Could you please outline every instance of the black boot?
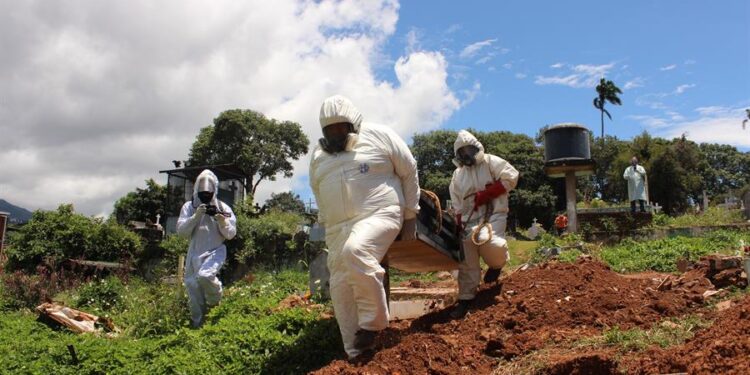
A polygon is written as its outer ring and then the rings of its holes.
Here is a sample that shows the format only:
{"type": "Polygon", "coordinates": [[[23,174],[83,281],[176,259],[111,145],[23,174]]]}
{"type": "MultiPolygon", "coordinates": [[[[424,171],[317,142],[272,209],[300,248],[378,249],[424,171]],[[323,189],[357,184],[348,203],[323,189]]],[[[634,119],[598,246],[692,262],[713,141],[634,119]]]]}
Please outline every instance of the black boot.
{"type": "Polygon", "coordinates": [[[355,336],[354,345],[355,349],[362,351],[370,349],[374,346],[374,342],[378,332],[376,331],[372,331],[361,329],[356,332],[355,336]]]}
{"type": "Polygon", "coordinates": [[[461,319],[466,315],[473,300],[472,298],[468,300],[458,300],[453,309],[449,314],[451,318],[456,319],[461,319]]]}
{"type": "Polygon", "coordinates": [[[489,283],[496,282],[501,274],[502,270],[502,266],[501,268],[489,268],[484,275],[483,280],[484,283],[489,283]]]}

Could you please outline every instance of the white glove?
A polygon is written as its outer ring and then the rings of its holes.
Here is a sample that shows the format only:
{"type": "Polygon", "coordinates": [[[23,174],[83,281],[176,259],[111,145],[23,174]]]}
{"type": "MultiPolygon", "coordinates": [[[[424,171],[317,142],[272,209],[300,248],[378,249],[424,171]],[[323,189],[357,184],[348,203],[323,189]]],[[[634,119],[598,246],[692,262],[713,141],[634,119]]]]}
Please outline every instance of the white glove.
{"type": "Polygon", "coordinates": [[[218,223],[218,224],[222,226],[226,226],[227,224],[227,217],[220,213],[217,213],[214,217],[218,223]]]}
{"type": "Polygon", "coordinates": [[[205,214],[207,205],[203,204],[202,204],[197,207],[193,216],[196,218],[202,217],[205,214]]]}
{"type": "Polygon", "coordinates": [[[401,230],[400,235],[400,241],[412,240],[416,239],[416,223],[418,219],[414,218],[404,220],[401,230]]]}

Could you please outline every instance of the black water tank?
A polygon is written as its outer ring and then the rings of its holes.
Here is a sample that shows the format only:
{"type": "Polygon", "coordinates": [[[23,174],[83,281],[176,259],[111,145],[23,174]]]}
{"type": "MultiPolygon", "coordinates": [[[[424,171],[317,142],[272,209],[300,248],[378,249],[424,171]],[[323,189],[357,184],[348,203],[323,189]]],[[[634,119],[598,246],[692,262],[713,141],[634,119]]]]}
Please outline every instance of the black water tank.
{"type": "Polygon", "coordinates": [[[572,123],[564,123],[550,127],[544,132],[545,162],[548,163],[558,161],[591,160],[589,137],[589,130],[580,125],[572,123]]]}

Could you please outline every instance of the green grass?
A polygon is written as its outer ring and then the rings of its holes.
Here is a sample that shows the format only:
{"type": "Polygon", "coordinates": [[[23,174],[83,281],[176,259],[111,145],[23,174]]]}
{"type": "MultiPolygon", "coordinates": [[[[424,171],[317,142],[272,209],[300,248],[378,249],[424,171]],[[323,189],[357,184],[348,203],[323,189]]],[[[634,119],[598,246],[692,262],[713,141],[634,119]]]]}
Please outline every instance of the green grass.
{"type": "Polygon", "coordinates": [[[632,240],[625,240],[615,246],[603,247],[598,256],[615,270],[619,272],[638,272],[648,270],[653,270],[663,272],[676,272],[676,261],[680,258],[685,256],[690,260],[694,261],[705,255],[717,253],[721,254],[734,255],[739,247],[740,240],[750,241],[750,232],[745,231],[719,230],[707,234],[701,237],[678,237],[639,242],[632,240]]]}
{"type": "Polygon", "coordinates": [[[672,217],[662,214],[655,215],[653,221],[653,226],[659,228],[675,228],[701,226],[711,226],[733,224],[746,222],[740,209],[729,210],[710,206],[707,210],[699,214],[691,213],[687,213],[676,217],[672,217]]]}
{"type": "MultiPolygon", "coordinates": [[[[28,310],[0,311],[0,369],[8,373],[21,374],[55,373],[60,374],[152,374],[175,373],[185,374],[212,373],[244,374],[249,373],[304,373],[328,363],[342,352],[338,329],[333,319],[321,319],[322,309],[295,308],[276,310],[279,301],[292,293],[303,293],[306,289],[307,274],[297,271],[257,274],[254,283],[237,285],[227,288],[221,304],[210,312],[203,328],[195,331],[187,327],[188,312],[183,292],[175,287],[148,284],[137,279],[126,285],[122,301],[104,311],[93,301],[88,311],[109,314],[123,331],[120,337],[112,339],[89,334],[77,335],[62,329],[56,330],[36,320],[36,314],[28,310]],[[73,365],[66,345],[74,345],[81,363],[73,365]]],[[[59,296],[74,302],[79,295],[75,291],[59,296]]]]}
{"type": "Polygon", "coordinates": [[[646,330],[639,328],[635,328],[627,330],[623,330],[618,327],[614,327],[607,329],[600,335],[581,339],[573,345],[579,347],[600,347],[604,346],[609,347],[616,347],[622,351],[640,351],[653,346],[657,346],[665,348],[681,344],[692,337],[699,330],[710,326],[712,322],[694,315],[691,315],[678,318],[667,319],[657,324],[646,330]]]}

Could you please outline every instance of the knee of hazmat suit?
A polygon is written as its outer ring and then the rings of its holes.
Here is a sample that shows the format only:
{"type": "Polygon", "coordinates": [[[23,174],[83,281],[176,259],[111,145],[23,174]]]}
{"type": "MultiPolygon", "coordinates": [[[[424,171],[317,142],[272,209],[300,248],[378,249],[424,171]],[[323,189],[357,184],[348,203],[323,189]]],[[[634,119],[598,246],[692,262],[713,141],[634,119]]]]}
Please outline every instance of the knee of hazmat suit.
{"type": "MultiPolygon", "coordinates": [[[[480,255],[491,268],[501,268],[509,258],[507,243],[505,239],[505,229],[508,210],[508,193],[517,186],[519,173],[509,162],[497,156],[485,153],[483,145],[468,131],[460,130],[454,144],[454,153],[456,157],[453,161],[456,166],[449,188],[454,210],[464,221],[464,245],[465,259],[459,267],[459,299],[472,299],[480,280],[479,259],[480,255]],[[506,192],[492,199],[489,203],[474,210],[476,193],[486,189],[487,185],[499,181],[506,192]],[[470,234],[486,222],[491,225],[492,239],[483,245],[474,245],[470,234]]],[[[488,238],[490,229],[485,227],[478,235],[479,244],[488,238]]]]}
{"type": "Polygon", "coordinates": [[[353,346],[354,335],[358,329],[379,330],[387,326],[387,307],[382,283],[383,271],[379,264],[398,233],[404,219],[414,219],[418,213],[419,191],[416,162],[405,142],[391,128],[363,121],[362,113],[345,97],[337,95],[325,99],[320,110],[320,122],[324,135],[312,154],[309,174],[311,187],[319,209],[319,221],[326,229],[326,242],[329,250],[328,261],[332,299],[347,353],[352,358],[360,353],[353,346]]]}
{"type": "Polygon", "coordinates": [[[218,273],[226,258],[226,247],[223,242],[236,236],[236,218],[231,208],[217,198],[218,193],[219,181],[215,174],[209,170],[203,170],[195,181],[192,200],[185,203],[181,210],[176,229],[179,235],[190,239],[190,243],[185,261],[185,271],[184,280],[190,302],[191,316],[194,325],[200,325],[208,307],[217,304],[221,298],[222,286],[218,278],[218,273]],[[210,215],[215,209],[216,215],[210,215]]]}

